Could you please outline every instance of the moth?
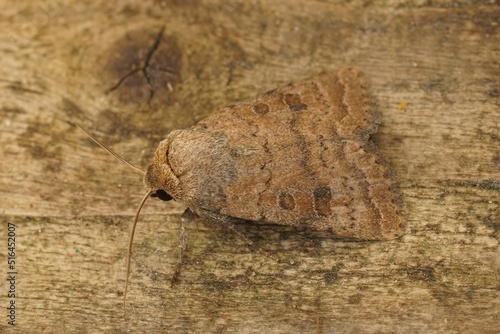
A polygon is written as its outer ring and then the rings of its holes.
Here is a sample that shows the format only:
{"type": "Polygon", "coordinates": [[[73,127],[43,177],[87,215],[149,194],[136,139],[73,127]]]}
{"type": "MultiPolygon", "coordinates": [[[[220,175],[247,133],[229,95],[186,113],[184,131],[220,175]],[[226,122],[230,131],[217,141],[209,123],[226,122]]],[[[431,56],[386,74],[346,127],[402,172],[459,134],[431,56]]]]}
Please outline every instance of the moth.
{"type": "MultiPolygon", "coordinates": [[[[127,279],[129,275],[132,240],[139,213],[146,199],[153,195],[164,200],[175,200],[187,206],[182,222],[197,216],[209,222],[230,224],[241,221],[250,221],[300,227],[329,232],[338,238],[358,240],[387,240],[399,237],[404,233],[405,227],[401,196],[396,175],[387,160],[383,158],[369,138],[377,129],[379,115],[367,93],[366,83],[359,69],[345,68],[335,72],[324,73],[263,94],[255,98],[223,109],[186,129],[172,131],[158,146],[151,164],[145,172],[144,183],[148,190],[137,211],[129,244],[127,279]]],[[[174,276],[178,275],[182,253],[186,246],[186,232],[181,223],[179,262],[174,276]]]]}

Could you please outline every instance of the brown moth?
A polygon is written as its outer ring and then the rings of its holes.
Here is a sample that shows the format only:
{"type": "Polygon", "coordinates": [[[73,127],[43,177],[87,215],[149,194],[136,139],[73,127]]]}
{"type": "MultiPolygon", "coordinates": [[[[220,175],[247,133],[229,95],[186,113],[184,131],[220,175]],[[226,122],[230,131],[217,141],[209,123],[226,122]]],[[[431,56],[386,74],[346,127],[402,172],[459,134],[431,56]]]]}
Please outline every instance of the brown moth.
{"type": "Polygon", "coordinates": [[[261,96],[224,109],[206,118],[190,128],[172,131],[159,145],[144,178],[145,185],[152,192],[160,191],[185,204],[191,212],[209,221],[230,222],[237,220],[261,221],[288,226],[305,226],[312,229],[330,231],[337,237],[364,240],[386,240],[399,237],[404,233],[405,220],[402,214],[402,203],[396,176],[387,162],[378,152],[368,136],[376,131],[378,115],[372,105],[365,89],[365,83],[359,71],[344,68],[337,73],[327,73],[268,92],[261,96]]]}
{"type": "MultiPolygon", "coordinates": [[[[335,237],[356,240],[389,240],[401,236],[405,230],[402,201],[395,173],[370,140],[369,135],[376,132],[378,115],[366,91],[364,79],[358,70],[347,68],[337,72],[325,73],[266,93],[256,98],[223,109],[187,129],[172,131],[159,145],[145,174],[144,182],[148,190],[137,212],[129,244],[128,281],[132,241],[139,213],[146,199],[151,195],[167,200],[173,199],[187,206],[182,222],[197,215],[207,221],[228,224],[239,221],[255,221],[281,225],[306,227],[315,230],[332,232],[335,237]]],[[[181,221],[179,260],[174,277],[178,277],[183,251],[186,246],[186,234],[181,221]]]]}

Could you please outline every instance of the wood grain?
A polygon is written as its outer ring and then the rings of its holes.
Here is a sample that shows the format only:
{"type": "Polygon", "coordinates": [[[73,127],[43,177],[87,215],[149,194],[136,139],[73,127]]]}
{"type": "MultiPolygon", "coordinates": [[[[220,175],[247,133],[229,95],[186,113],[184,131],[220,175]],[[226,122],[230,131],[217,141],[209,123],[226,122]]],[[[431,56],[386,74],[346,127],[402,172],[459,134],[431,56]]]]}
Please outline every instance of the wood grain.
{"type": "MultiPolygon", "coordinates": [[[[217,1],[97,2],[90,4],[69,0],[0,2],[1,51],[0,84],[0,182],[0,239],[7,240],[7,221],[16,222],[18,285],[16,329],[8,328],[3,312],[0,331],[96,333],[146,332],[151,333],[312,333],[320,328],[322,333],[428,332],[435,333],[496,333],[500,319],[500,207],[500,78],[500,7],[494,3],[447,3],[354,2],[256,1],[217,1]],[[116,162],[66,121],[78,122],[135,165],[147,166],[159,141],[174,129],[185,128],[225,106],[301,78],[342,66],[355,66],[363,70],[383,121],[373,139],[399,175],[409,227],[403,239],[386,242],[342,242],[316,232],[280,226],[238,225],[238,229],[277,262],[251,249],[232,231],[198,221],[188,227],[189,244],[179,285],[171,289],[168,282],[176,264],[177,227],[183,207],[172,202],[150,201],[144,209],[135,243],[127,318],[121,309],[128,230],[136,207],[143,193],[142,176],[116,162]],[[162,43],[156,43],[163,26],[162,43]]],[[[0,273],[7,278],[6,242],[1,242],[0,273]]],[[[2,292],[0,302],[4,313],[9,301],[2,292]]]]}

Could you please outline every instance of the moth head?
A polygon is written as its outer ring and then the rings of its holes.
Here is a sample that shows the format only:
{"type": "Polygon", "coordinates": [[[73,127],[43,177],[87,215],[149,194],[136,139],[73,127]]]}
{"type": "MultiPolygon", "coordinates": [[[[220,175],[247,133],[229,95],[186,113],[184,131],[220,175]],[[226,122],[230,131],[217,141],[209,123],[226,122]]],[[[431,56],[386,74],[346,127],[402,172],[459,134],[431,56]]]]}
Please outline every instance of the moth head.
{"type": "Polygon", "coordinates": [[[167,201],[173,198],[182,198],[181,190],[179,186],[179,180],[172,169],[168,157],[168,153],[171,141],[171,136],[168,136],[165,140],[161,141],[158,146],[154,155],[153,161],[147,169],[144,179],[145,186],[152,191],[152,196],[167,201]]]}

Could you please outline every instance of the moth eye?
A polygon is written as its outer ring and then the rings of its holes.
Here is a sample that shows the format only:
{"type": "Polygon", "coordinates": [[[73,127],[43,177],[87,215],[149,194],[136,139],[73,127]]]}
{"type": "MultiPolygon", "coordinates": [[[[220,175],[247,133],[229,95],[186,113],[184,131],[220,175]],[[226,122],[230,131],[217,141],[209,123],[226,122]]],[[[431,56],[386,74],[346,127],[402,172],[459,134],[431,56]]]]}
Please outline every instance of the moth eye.
{"type": "Polygon", "coordinates": [[[172,198],[168,193],[161,189],[159,189],[155,191],[156,192],[152,194],[151,197],[155,197],[163,201],[168,201],[172,200],[172,198]]]}

